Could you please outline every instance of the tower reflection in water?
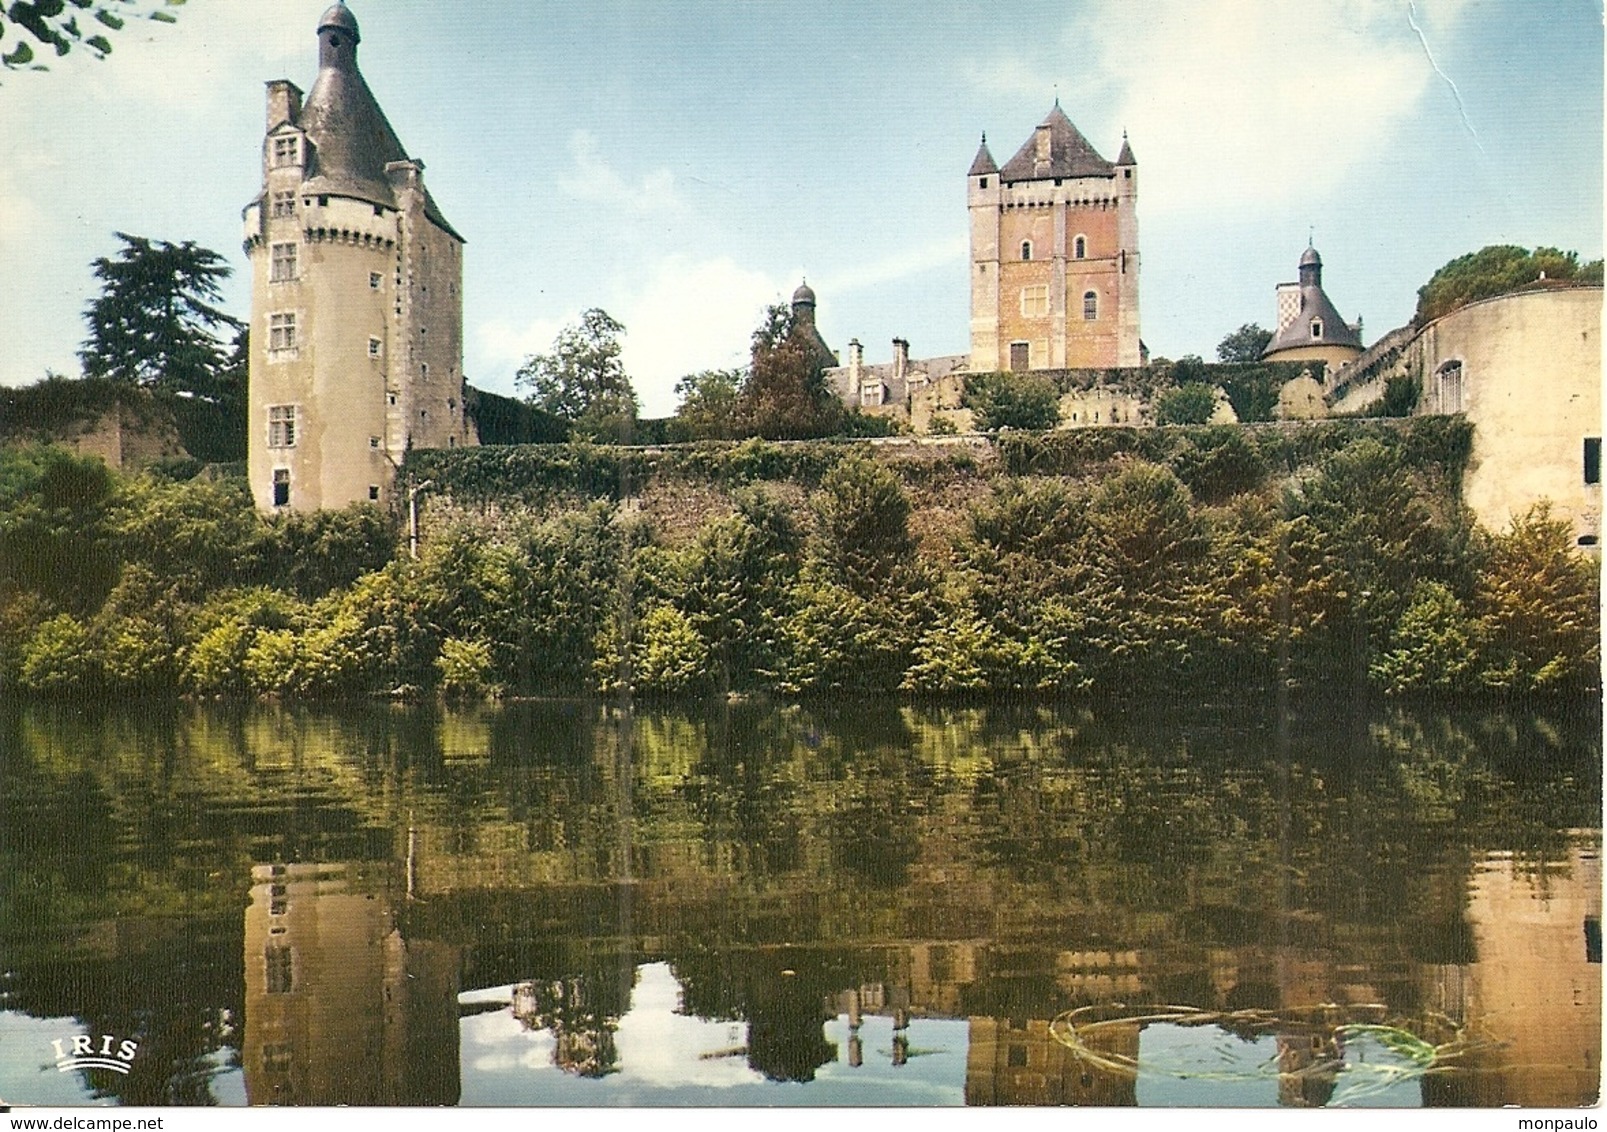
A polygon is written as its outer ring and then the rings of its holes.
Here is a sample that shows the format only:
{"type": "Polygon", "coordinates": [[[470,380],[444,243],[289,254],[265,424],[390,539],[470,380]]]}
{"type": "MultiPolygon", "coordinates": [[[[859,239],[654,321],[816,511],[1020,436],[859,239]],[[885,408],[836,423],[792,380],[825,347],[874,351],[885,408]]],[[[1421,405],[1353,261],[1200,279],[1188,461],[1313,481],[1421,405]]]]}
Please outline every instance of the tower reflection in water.
{"type": "Polygon", "coordinates": [[[256,865],[243,927],[246,1022],[242,1056],[247,1097],[251,1104],[340,1105],[451,1105],[460,1094],[458,1043],[458,960],[455,948],[435,941],[404,939],[396,923],[397,889],[391,864],[256,865]]]}
{"type": "MultiPolygon", "coordinates": [[[[569,973],[504,985],[493,1008],[511,1013],[521,1031],[552,1035],[552,1068],[571,1078],[634,1078],[628,1051],[615,1037],[644,1011],[747,1022],[738,1047],[712,1026],[705,1044],[688,1028],[685,1046],[656,1057],[655,1080],[662,1084],[666,1060],[682,1062],[686,1081],[706,1075],[708,1058],[746,1060],[753,1083],[812,1082],[820,1072],[837,1089],[880,1066],[898,1068],[931,1052],[911,1043],[912,1020],[964,1019],[963,1100],[969,1105],[1092,1105],[1251,1103],[1313,1108],[1333,1102],[1345,1063],[1344,1040],[1308,1028],[1266,1034],[1259,1046],[1275,1063],[1274,1079],[1214,1102],[1209,1084],[1156,1085],[1141,1069],[1179,1033],[1137,1021],[1102,1025],[1085,1040],[1086,1058],[1056,1039],[1049,1018],[974,1013],[966,1002],[1012,969],[1006,957],[989,943],[924,941],[869,949],[789,950],[786,970],[751,953],[675,955],[652,946],[630,949],[671,992],[637,1003],[638,977],[601,952],[569,973]],[[846,963],[884,976],[838,991],[831,973],[846,963]]],[[[1189,977],[1205,1009],[1287,1011],[1321,1002],[1354,1005],[1403,997],[1469,1041],[1453,1072],[1429,1074],[1392,1094],[1393,1103],[1444,1105],[1548,1105],[1589,1100],[1598,1090],[1600,972],[1600,859],[1592,837],[1558,860],[1524,863],[1508,855],[1483,856],[1473,870],[1466,911],[1474,946],[1462,962],[1353,965],[1304,946],[1250,944],[1192,955],[1167,949],[1059,951],[1050,958],[1057,975],[1040,989],[1058,1003],[1160,1001],[1185,966],[1204,961],[1189,977]]],[[[396,864],[257,865],[244,924],[246,1022],[242,1058],[251,1104],[451,1105],[460,1099],[460,1023],[493,1004],[459,1006],[463,943],[404,938],[397,916],[405,895],[396,864]]],[[[1208,1025],[1184,1040],[1198,1048],[1223,1035],[1208,1025]]],[[[535,1073],[523,1100],[541,1104],[543,1089],[535,1073]]]]}

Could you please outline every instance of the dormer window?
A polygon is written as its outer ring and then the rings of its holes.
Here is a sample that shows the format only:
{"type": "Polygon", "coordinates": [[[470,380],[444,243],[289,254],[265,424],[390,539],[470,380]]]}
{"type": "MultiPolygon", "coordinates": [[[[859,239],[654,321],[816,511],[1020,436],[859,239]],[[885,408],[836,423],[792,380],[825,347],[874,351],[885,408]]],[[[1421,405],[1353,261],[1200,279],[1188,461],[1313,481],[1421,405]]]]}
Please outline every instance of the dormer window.
{"type": "Polygon", "coordinates": [[[272,139],[271,162],[273,167],[297,166],[301,164],[300,138],[296,135],[284,135],[272,139]]]}
{"type": "Polygon", "coordinates": [[[1323,337],[1323,324],[1321,318],[1315,318],[1311,321],[1310,328],[1310,337],[1314,340],[1321,340],[1323,337]]]}

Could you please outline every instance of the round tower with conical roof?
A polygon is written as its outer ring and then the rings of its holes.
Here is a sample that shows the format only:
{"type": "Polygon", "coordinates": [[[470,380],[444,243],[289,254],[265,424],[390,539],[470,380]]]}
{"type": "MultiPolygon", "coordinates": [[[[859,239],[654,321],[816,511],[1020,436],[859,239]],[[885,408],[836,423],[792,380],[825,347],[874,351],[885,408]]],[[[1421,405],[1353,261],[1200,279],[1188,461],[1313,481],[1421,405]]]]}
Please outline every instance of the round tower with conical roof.
{"type": "Polygon", "coordinates": [[[1360,323],[1353,325],[1346,322],[1325,293],[1322,282],[1322,259],[1313,245],[1308,245],[1297,262],[1297,282],[1279,284],[1276,290],[1277,327],[1262,356],[1266,361],[1309,361],[1322,363],[1319,378],[1326,372],[1336,372],[1363,352],[1360,323]]]}
{"type": "Polygon", "coordinates": [[[317,27],[319,72],[307,95],[287,80],[269,82],[262,190],[244,210],[245,245],[253,280],[249,372],[248,471],[254,498],[263,511],[308,510],[390,500],[401,461],[410,448],[452,447],[475,442],[462,405],[462,242],[424,187],[422,163],[409,157],[358,69],[359,24],[349,8],[339,2],[325,11],[317,27]]]}
{"type": "Polygon", "coordinates": [[[971,253],[971,371],[1135,367],[1142,364],[1138,311],[1137,164],[1125,134],[1117,162],[1106,161],[1068,119],[1057,101],[1049,114],[1011,159],[999,167],[984,138],[967,174],[971,253]]]}

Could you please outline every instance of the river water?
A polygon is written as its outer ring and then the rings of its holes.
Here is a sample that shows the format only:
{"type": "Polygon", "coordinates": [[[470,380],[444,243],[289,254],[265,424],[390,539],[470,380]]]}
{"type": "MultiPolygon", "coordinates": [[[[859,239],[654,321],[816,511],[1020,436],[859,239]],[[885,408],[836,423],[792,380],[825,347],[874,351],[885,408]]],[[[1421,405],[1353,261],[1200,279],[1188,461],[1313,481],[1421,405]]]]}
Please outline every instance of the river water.
{"type": "Polygon", "coordinates": [[[371,704],[348,709],[9,706],[0,709],[0,1100],[13,1104],[910,1105],[1584,1105],[1597,1098],[1600,1068],[1600,717],[1394,710],[1285,716],[1158,705],[1152,714],[1018,707],[805,709],[749,704],[684,711],[554,701],[461,711],[371,704]]]}

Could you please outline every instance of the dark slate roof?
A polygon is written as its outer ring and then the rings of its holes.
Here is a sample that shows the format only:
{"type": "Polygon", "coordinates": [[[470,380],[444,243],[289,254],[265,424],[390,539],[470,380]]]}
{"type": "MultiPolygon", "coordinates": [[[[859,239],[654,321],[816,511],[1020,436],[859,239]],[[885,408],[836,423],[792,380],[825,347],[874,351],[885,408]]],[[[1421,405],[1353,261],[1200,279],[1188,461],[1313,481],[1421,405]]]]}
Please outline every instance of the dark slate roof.
{"type": "Polygon", "coordinates": [[[1047,163],[1036,160],[1036,131],[1001,170],[1001,176],[1006,182],[1085,177],[1114,177],[1115,166],[1101,157],[1071,122],[1057,103],[1041,125],[1050,131],[1050,154],[1047,163]]]}
{"type": "MultiPolygon", "coordinates": [[[[1299,347],[1332,345],[1362,347],[1361,335],[1343,319],[1326,295],[1319,282],[1303,283],[1300,288],[1300,310],[1287,326],[1275,334],[1263,352],[1262,357],[1267,358],[1280,351],[1299,347]],[[1323,338],[1315,339],[1311,336],[1310,325],[1314,318],[1321,318],[1323,327],[1323,338]]],[[[1303,255],[1302,266],[1311,266],[1303,255]]],[[[1308,255],[1315,255],[1314,250],[1308,249],[1308,255]]]]}
{"type": "Polygon", "coordinates": [[[975,158],[969,169],[968,176],[980,176],[998,172],[998,167],[987,146],[985,134],[983,134],[980,146],[975,158]]]}
{"type": "Polygon", "coordinates": [[[1136,165],[1136,160],[1132,152],[1126,133],[1124,131],[1121,151],[1116,162],[1116,166],[1132,166],[1136,165]]]}
{"type": "Polygon", "coordinates": [[[793,293],[791,301],[793,305],[803,304],[816,305],[816,293],[808,285],[805,280],[793,293]]]}
{"type": "Polygon", "coordinates": [[[318,30],[328,27],[339,27],[349,32],[355,41],[360,42],[360,32],[355,17],[344,3],[337,3],[325,11],[318,24],[318,30]]]}
{"type": "MultiPolygon", "coordinates": [[[[312,141],[312,158],[303,192],[350,197],[393,208],[397,204],[384,168],[391,162],[410,159],[358,69],[347,69],[323,66],[305,100],[298,124],[312,141]]],[[[430,220],[461,241],[426,190],[425,211],[430,220]]],[[[349,12],[340,4],[327,13],[321,26],[327,26],[336,12],[349,12]]]]}

